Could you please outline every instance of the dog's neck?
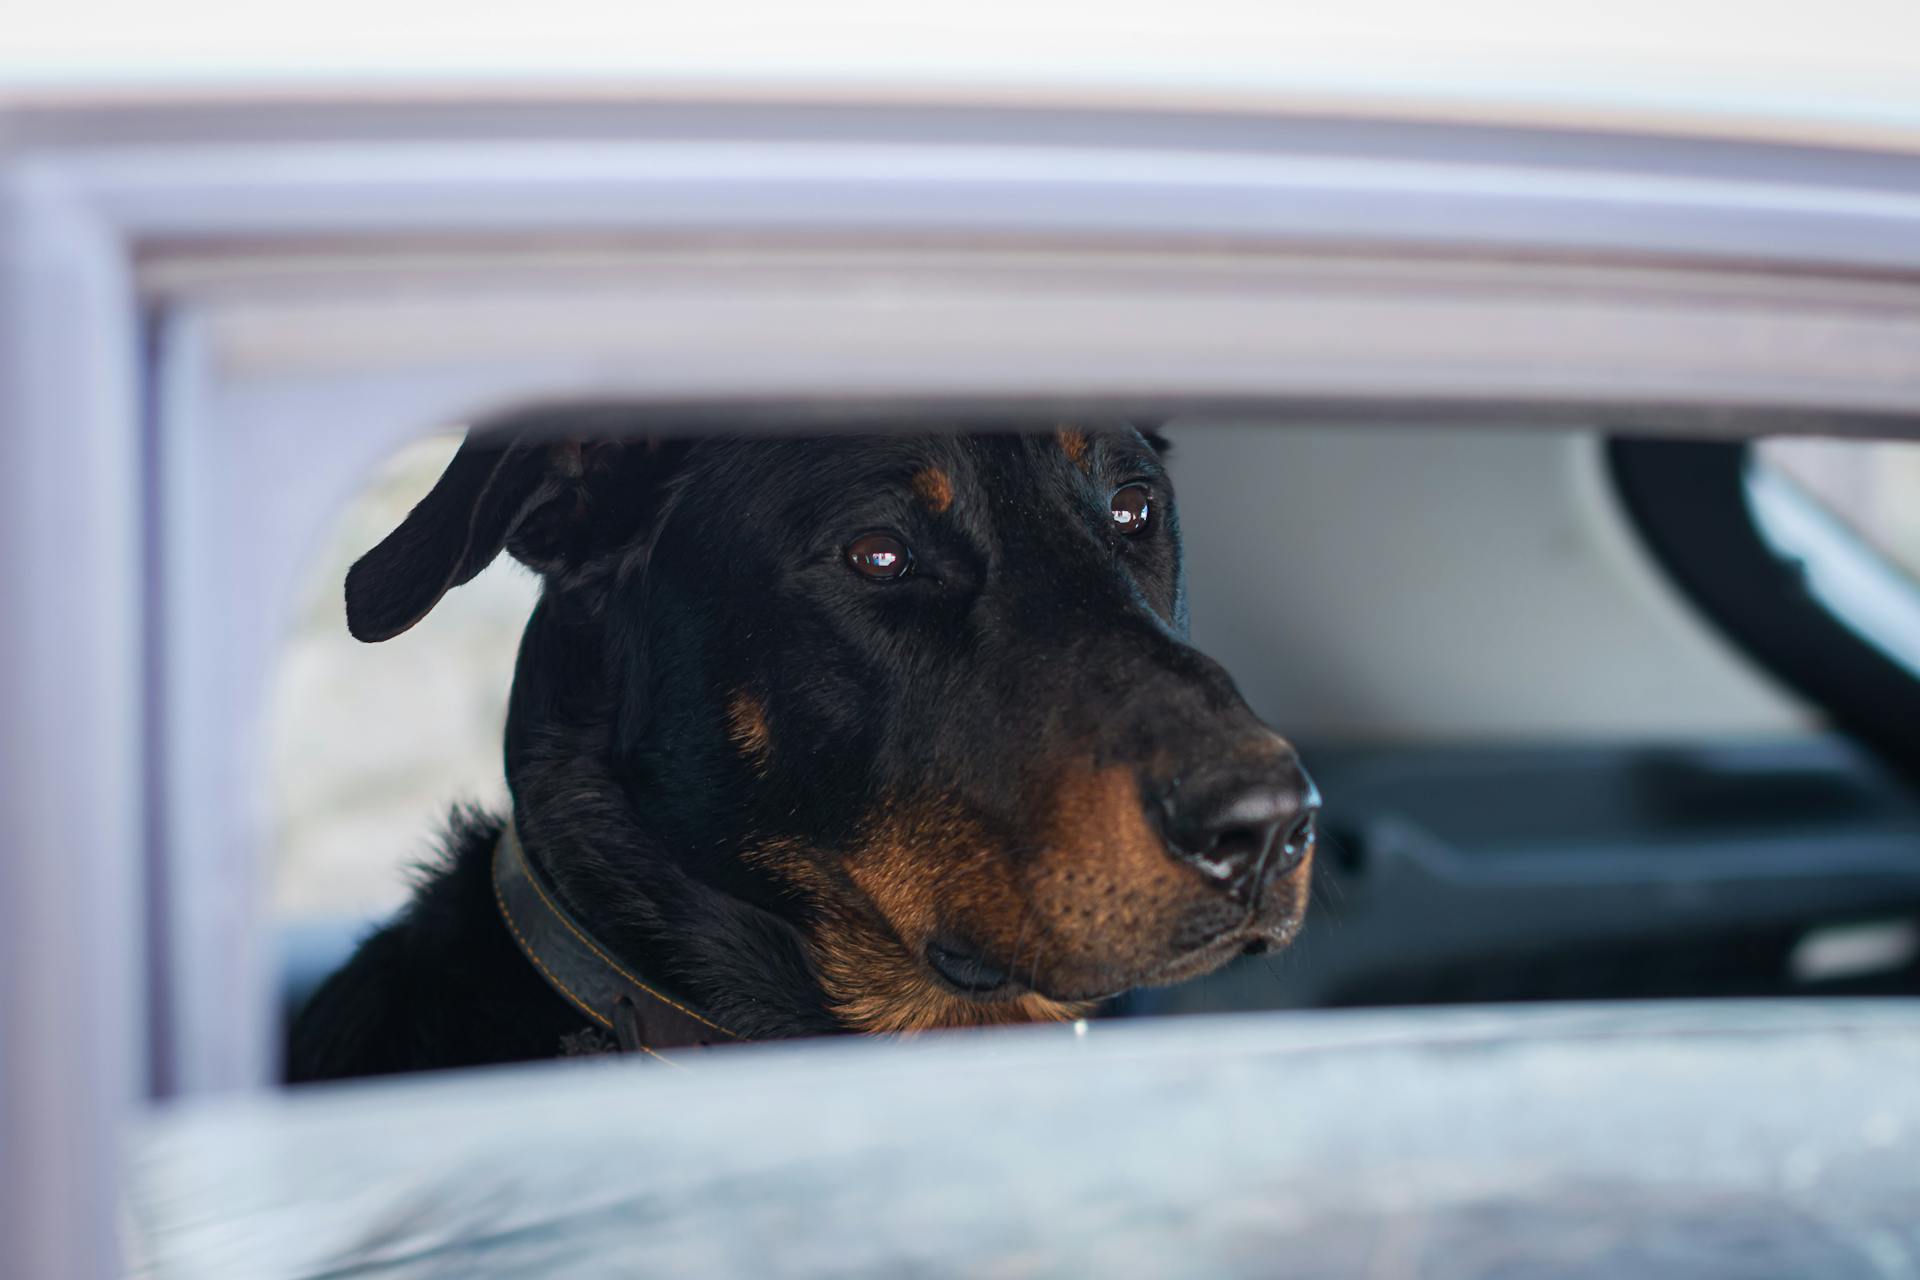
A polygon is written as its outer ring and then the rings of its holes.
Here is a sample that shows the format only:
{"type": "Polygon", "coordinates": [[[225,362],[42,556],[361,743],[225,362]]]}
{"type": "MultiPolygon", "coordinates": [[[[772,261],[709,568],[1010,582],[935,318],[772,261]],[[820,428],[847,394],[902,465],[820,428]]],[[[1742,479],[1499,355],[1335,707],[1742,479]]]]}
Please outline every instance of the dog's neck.
{"type": "Polygon", "coordinates": [[[828,1012],[828,999],[817,980],[801,930],[793,922],[690,874],[631,809],[619,784],[587,760],[576,757],[566,764],[537,750],[521,761],[514,789],[518,795],[555,796],[548,803],[515,801],[515,822],[527,859],[557,902],[607,954],[636,973],[671,990],[715,1022],[747,1040],[831,1034],[848,1029],[828,1012]]]}
{"type": "Polygon", "coordinates": [[[493,892],[501,917],[520,952],[555,993],[612,1039],[620,1050],[671,1062],[682,1053],[740,1040],[740,1036],[683,997],[663,989],[623,964],[557,901],[557,893],[528,860],[513,821],[504,823],[494,844],[491,861],[493,892]]]}
{"type": "Polygon", "coordinates": [[[505,757],[514,821],[528,859],[561,904],[617,961],[683,995],[717,1022],[750,1039],[829,1034],[847,1029],[829,1012],[798,922],[783,913],[794,905],[735,880],[753,873],[708,851],[675,847],[672,815],[697,809],[703,819],[721,805],[705,795],[698,778],[676,776],[677,754],[664,754],[659,766],[621,762],[613,719],[643,714],[622,704],[608,684],[609,664],[598,629],[548,597],[537,606],[523,640],[509,707],[505,757]]]}
{"type": "Polygon", "coordinates": [[[791,923],[690,877],[641,839],[615,845],[581,841],[577,832],[564,832],[555,842],[549,829],[537,824],[523,835],[527,861],[556,903],[607,960],[678,1001],[738,1039],[767,1039],[830,1034],[846,1030],[827,1010],[827,998],[815,977],[801,934],[791,923]]]}

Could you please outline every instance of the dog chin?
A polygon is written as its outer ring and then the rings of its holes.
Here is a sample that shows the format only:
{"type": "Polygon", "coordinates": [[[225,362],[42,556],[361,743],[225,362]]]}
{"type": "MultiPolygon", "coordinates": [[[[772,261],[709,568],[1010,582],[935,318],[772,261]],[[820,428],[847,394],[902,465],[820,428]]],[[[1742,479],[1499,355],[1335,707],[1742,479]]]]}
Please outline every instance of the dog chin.
{"type": "Polygon", "coordinates": [[[1286,947],[1299,932],[1302,922],[1297,915],[1225,931],[1192,949],[1137,969],[1058,974],[1017,973],[999,966],[976,953],[934,943],[925,947],[925,964],[948,990],[979,1003],[999,1003],[1034,996],[1064,1004],[1098,1003],[1137,988],[1168,986],[1205,976],[1241,956],[1270,953],[1286,947]]]}
{"type": "Polygon", "coordinates": [[[1066,1003],[1099,1002],[1135,989],[1170,986],[1215,972],[1240,956],[1267,953],[1285,947],[1299,931],[1299,919],[1287,919],[1266,927],[1237,930],[1218,936],[1191,950],[1159,962],[1129,976],[1104,976],[1064,980],[1056,976],[1052,981],[1030,981],[1027,988],[1050,999],[1066,1003]]]}
{"type": "Polygon", "coordinates": [[[1164,987],[1195,979],[1218,970],[1257,943],[1255,936],[1237,931],[1231,934],[1223,935],[1202,946],[1166,962],[1131,984],[1136,987],[1164,987]]]}

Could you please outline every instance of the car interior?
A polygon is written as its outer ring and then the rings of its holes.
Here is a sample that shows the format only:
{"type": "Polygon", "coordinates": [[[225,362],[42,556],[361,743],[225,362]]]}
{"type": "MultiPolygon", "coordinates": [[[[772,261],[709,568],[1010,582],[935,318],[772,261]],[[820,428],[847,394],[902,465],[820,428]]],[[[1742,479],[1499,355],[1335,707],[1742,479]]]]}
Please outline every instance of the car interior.
{"type": "MultiPolygon", "coordinates": [[[[1100,1017],[1466,1002],[1920,993],[1920,673],[1847,613],[1920,608],[1920,582],[1847,521],[1920,503],[1909,446],[1832,441],[1816,446],[1880,504],[1838,514],[1757,444],[1638,440],[1627,430],[1283,422],[1195,415],[1167,422],[1187,548],[1195,643],[1227,665],[1256,712],[1299,745],[1326,798],[1325,840],[1308,927],[1293,947],[1172,988],[1136,991],[1105,1006],[1100,1017]],[[1810,549],[1764,518],[1768,493],[1824,520],[1829,541],[1810,549]],[[1850,600],[1809,590],[1821,567],[1856,586],[1850,600]]],[[[405,862],[422,854],[450,800],[488,796],[498,743],[487,731],[510,674],[515,632],[533,598],[530,578],[503,564],[421,627],[462,716],[420,715],[449,735],[416,750],[461,759],[461,796],[431,769],[374,798],[384,822],[328,791],[313,750],[339,682],[282,679],[276,714],[282,779],[302,778],[331,820],[344,823],[362,869],[328,864],[326,893],[278,893],[283,1008],[291,1014],[403,888],[405,862]],[[357,875],[372,885],[360,900],[336,882],[357,875]]],[[[395,646],[347,647],[336,598],[340,572],[378,516],[353,507],[315,570],[304,627],[324,635],[374,701],[419,688],[418,659],[395,646]]],[[[369,486],[389,506],[415,500],[407,475],[388,473],[369,486]]],[[[334,706],[341,753],[366,736],[334,706]]]]}

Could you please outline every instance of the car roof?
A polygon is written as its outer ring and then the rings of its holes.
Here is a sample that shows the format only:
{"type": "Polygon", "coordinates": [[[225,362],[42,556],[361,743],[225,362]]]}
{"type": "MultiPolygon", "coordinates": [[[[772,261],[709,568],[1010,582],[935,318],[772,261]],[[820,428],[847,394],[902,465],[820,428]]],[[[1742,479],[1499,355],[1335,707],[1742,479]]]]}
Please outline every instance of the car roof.
{"type": "Polygon", "coordinates": [[[476,20],[470,5],[414,4],[402,24],[377,0],[292,9],[207,0],[152,7],[127,0],[77,0],[60,6],[24,6],[9,16],[0,52],[0,104],[135,102],[189,98],[722,98],[1266,111],[1539,124],[1920,150],[1920,10],[1894,0],[1789,6],[1710,0],[1680,6],[1649,0],[1568,9],[1518,0],[1471,0],[1443,6],[1385,0],[1307,7],[1229,0],[1144,4],[987,0],[967,5],[785,4],[775,0],[627,10],[563,0],[476,20]]]}

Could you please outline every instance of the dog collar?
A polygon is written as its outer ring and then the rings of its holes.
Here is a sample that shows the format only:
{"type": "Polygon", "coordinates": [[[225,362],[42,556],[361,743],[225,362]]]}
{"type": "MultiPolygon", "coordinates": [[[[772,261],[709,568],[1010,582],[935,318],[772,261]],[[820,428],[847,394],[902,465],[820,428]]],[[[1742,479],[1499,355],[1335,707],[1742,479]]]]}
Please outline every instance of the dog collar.
{"type": "Polygon", "coordinates": [[[533,967],[562,998],[615,1039],[621,1051],[672,1061],[661,1050],[692,1050],[741,1038],[673,996],[642,980],[611,956],[563,907],[527,857],[511,819],[503,826],[493,856],[493,884],[499,909],[510,934],[533,967]]]}

